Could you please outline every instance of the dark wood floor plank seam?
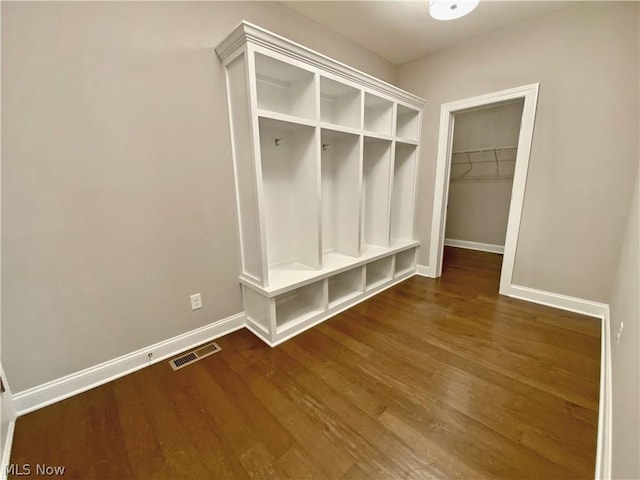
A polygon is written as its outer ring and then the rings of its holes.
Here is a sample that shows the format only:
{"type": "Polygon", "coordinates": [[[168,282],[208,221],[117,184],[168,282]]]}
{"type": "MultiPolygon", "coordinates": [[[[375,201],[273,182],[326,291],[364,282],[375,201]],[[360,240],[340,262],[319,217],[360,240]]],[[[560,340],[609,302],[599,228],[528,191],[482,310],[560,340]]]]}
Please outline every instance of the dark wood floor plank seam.
{"type": "Polygon", "coordinates": [[[403,318],[402,326],[407,326],[408,330],[414,335],[425,342],[448,351],[449,352],[477,362],[486,368],[492,369],[515,380],[520,380],[533,387],[555,395],[560,395],[564,399],[593,410],[597,409],[597,396],[580,394],[576,394],[570,391],[562,392],[564,385],[548,385],[549,379],[546,375],[543,380],[529,375],[523,375],[521,371],[503,361],[499,363],[495,361],[500,359],[494,356],[493,358],[482,355],[465,345],[461,345],[459,340],[455,339],[452,345],[447,340],[450,336],[437,335],[432,332],[422,333],[419,328],[420,320],[411,315],[406,314],[403,318]]]}
{"type": "MultiPolygon", "coordinates": [[[[271,356],[276,358],[278,365],[290,365],[294,363],[300,366],[299,370],[290,380],[300,388],[300,393],[291,392],[291,398],[302,398],[309,395],[318,412],[322,412],[326,408],[330,408],[330,412],[325,412],[323,421],[320,417],[320,421],[329,424],[333,415],[349,426],[352,436],[360,438],[360,443],[367,442],[381,454],[393,444],[401,453],[398,468],[410,467],[410,471],[404,473],[409,474],[413,471],[426,471],[430,465],[411,453],[410,449],[396,438],[391,436],[384,436],[386,432],[382,429],[376,429],[374,419],[370,417],[355,404],[342,399],[338,392],[320,378],[300,364],[296,358],[281,350],[270,352],[271,356]],[[371,436],[364,437],[359,433],[362,429],[371,431],[372,428],[384,437],[385,448],[371,436]],[[348,414],[340,414],[348,410],[348,414]]],[[[310,415],[314,415],[312,407],[310,415]]]]}
{"type": "Polygon", "coordinates": [[[291,402],[266,378],[256,373],[250,365],[246,365],[241,356],[236,352],[229,352],[230,348],[227,345],[225,360],[230,368],[247,378],[250,386],[262,403],[305,450],[305,451],[330,478],[339,478],[351,467],[352,463],[325,435],[315,436],[310,434],[316,433],[316,429],[312,421],[291,402]],[[332,459],[330,462],[325,459],[332,459]]]}
{"type": "MultiPolygon", "coordinates": [[[[501,428],[499,423],[494,423],[489,419],[476,415],[472,415],[469,417],[469,411],[462,405],[454,403],[455,404],[447,404],[451,407],[457,410],[460,414],[464,415],[478,422],[484,426],[495,431],[495,433],[503,436],[507,439],[514,442],[518,442],[521,437],[521,431],[512,432],[508,432],[501,428]]],[[[508,400],[503,404],[496,404],[496,399],[504,398],[503,392],[496,392],[493,394],[488,394],[478,405],[486,405],[489,410],[494,409],[500,410],[508,408],[511,401],[515,400],[515,395],[508,400]]],[[[323,327],[323,333],[326,333],[326,330],[331,327],[328,325],[323,327]]],[[[470,392],[482,392],[482,389],[476,389],[474,390],[470,390],[470,392]]],[[[491,385],[485,383],[484,388],[491,388],[491,385]]],[[[453,397],[453,399],[457,398],[457,395],[453,397]]]]}

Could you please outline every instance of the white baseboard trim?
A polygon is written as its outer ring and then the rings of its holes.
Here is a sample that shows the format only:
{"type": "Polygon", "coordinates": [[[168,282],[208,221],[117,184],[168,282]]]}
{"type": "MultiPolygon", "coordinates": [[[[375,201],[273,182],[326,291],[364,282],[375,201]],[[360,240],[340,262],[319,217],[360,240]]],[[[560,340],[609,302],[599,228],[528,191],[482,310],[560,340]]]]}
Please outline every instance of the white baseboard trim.
{"type": "Polygon", "coordinates": [[[416,274],[417,275],[430,278],[435,278],[435,274],[431,268],[427,266],[423,265],[417,265],[416,274]]]}
{"type": "Polygon", "coordinates": [[[603,318],[608,311],[608,305],[578,298],[516,285],[511,284],[509,292],[505,292],[508,296],[572,312],[598,318],[603,318]]]}
{"type": "Polygon", "coordinates": [[[199,328],[97,365],[15,394],[13,397],[18,416],[31,412],[103,384],[171,357],[196,346],[245,327],[245,314],[242,312],[214,323],[199,328]],[[153,360],[148,359],[148,353],[153,353],[153,360]]]}
{"type": "MultiPolygon", "coordinates": [[[[70,397],[161,361],[201,344],[245,327],[257,334],[246,321],[244,311],[219,321],[75,373],[30,389],[18,393],[13,396],[18,416],[31,412],[70,397]],[[153,353],[153,360],[148,359],[149,352],[153,353]]],[[[595,472],[595,480],[604,480],[611,478],[612,402],[611,377],[611,356],[609,326],[609,306],[605,304],[515,285],[511,285],[509,296],[602,319],[601,348],[601,365],[597,452],[595,472]]],[[[3,447],[0,480],[5,480],[10,457],[15,422],[9,422],[7,441],[3,447]]],[[[416,275],[434,278],[434,272],[428,266],[418,265],[416,275]]],[[[260,339],[265,340],[261,335],[257,335],[260,339]]]]}
{"type": "Polygon", "coordinates": [[[611,478],[612,439],[612,416],[611,351],[609,305],[573,297],[515,285],[511,285],[508,295],[512,297],[601,319],[601,361],[597,445],[595,475],[595,480],[607,480],[611,478]]]}
{"type": "Polygon", "coordinates": [[[488,252],[493,253],[504,254],[504,245],[497,245],[478,242],[469,241],[453,239],[444,239],[444,245],[447,246],[476,250],[488,252]]]}
{"type": "Polygon", "coordinates": [[[607,480],[611,478],[612,438],[612,393],[611,352],[609,307],[607,305],[606,314],[602,317],[601,338],[601,360],[598,428],[596,458],[595,477],[596,480],[607,480]]]}
{"type": "Polygon", "coordinates": [[[2,455],[2,459],[0,465],[1,470],[0,473],[0,480],[6,480],[7,478],[8,467],[10,463],[10,458],[13,438],[15,426],[15,421],[11,421],[8,425],[8,429],[7,434],[5,445],[3,447],[2,455]]]}

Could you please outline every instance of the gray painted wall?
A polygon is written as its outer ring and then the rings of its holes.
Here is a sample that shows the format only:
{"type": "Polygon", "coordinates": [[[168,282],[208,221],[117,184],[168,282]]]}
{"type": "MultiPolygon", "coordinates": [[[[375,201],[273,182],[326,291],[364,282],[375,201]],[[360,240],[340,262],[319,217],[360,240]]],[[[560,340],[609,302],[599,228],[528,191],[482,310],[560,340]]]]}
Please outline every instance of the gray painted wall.
{"type": "Polygon", "coordinates": [[[640,478],[640,386],[640,234],[640,213],[639,202],[640,176],[638,176],[615,280],[611,296],[610,311],[612,379],[612,477],[616,479],[635,479],[640,478]],[[624,326],[618,343],[617,334],[622,322],[624,326]]]}
{"type": "Polygon", "coordinates": [[[22,3],[3,3],[2,26],[2,238],[2,315],[2,361],[15,393],[111,359],[240,312],[241,303],[233,173],[223,71],[213,48],[244,18],[389,82],[395,82],[395,66],[276,2],[56,2],[22,3]],[[192,313],[188,295],[201,291],[204,307],[192,313]]]}
{"type": "Polygon", "coordinates": [[[539,81],[541,92],[514,277],[516,284],[611,303],[613,339],[619,321],[625,321],[625,332],[613,351],[614,427],[614,475],[637,477],[637,436],[630,426],[637,411],[638,314],[638,278],[637,199],[632,200],[638,157],[638,3],[585,3],[502,29],[398,68],[276,3],[2,3],[2,360],[14,391],[24,390],[239,312],[238,257],[231,158],[222,69],[212,48],[243,18],[265,27],[392,83],[397,79],[401,86],[428,99],[424,122],[418,218],[422,264],[428,255],[439,108],[441,103],[539,81]],[[188,295],[198,291],[203,294],[204,309],[190,312],[188,295]]]}
{"type": "Polygon", "coordinates": [[[638,223],[637,175],[639,152],[639,2],[581,2],[564,9],[505,28],[401,66],[398,72],[399,86],[428,99],[423,124],[423,146],[420,169],[417,223],[422,245],[420,263],[427,264],[428,257],[438,133],[436,128],[441,104],[511,87],[540,82],[540,94],[513,279],[515,284],[607,303],[611,305],[613,412],[613,447],[612,470],[614,478],[639,478],[638,375],[639,352],[638,223]],[[626,324],[619,345],[615,341],[620,321],[626,324]]]}
{"type": "Polygon", "coordinates": [[[514,284],[596,301],[608,301],[624,233],[638,160],[639,26],[638,2],[577,2],[574,6],[512,25],[400,66],[398,73],[399,86],[428,100],[423,121],[417,211],[417,229],[421,242],[420,263],[426,266],[428,262],[440,104],[513,87],[540,82],[539,101],[513,277],[514,284]]]}

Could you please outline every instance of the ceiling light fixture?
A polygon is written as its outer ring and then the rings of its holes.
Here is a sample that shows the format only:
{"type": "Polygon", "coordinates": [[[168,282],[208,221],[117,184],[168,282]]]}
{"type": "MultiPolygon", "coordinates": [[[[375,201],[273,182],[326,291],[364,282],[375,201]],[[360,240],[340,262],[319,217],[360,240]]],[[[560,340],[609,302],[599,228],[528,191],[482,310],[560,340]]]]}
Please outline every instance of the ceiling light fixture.
{"type": "Polygon", "coordinates": [[[451,20],[463,17],[475,9],[479,2],[479,0],[429,0],[429,12],[432,17],[438,20],[451,20]]]}

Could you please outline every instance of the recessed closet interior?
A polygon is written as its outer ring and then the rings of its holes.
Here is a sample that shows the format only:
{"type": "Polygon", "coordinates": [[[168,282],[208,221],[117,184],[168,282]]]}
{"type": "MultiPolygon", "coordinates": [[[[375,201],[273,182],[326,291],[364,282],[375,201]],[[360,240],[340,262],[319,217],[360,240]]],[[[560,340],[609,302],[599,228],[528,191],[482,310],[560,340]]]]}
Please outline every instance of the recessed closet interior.
{"type": "MultiPolygon", "coordinates": [[[[524,101],[518,100],[455,114],[451,156],[445,236],[445,246],[474,249],[502,254],[504,249],[516,160],[516,156],[524,101]]],[[[443,261],[446,267],[446,255],[443,261]]]]}

